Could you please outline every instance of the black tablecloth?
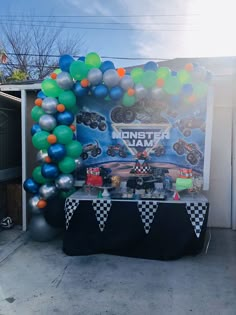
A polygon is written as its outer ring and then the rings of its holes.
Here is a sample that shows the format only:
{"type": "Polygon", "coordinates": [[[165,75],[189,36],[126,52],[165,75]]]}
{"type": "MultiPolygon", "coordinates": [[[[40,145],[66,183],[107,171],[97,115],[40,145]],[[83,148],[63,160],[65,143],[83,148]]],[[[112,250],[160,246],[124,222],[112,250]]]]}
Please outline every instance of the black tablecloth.
{"type": "MultiPolygon", "coordinates": [[[[99,253],[106,253],[124,256],[145,258],[150,259],[170,260],[179,258],[185,255],[196,255],[203,249],[208,216],[209,203],[200,201],[192,203],[179,202],[173,203],[156,202],[155,207],[156,212],[153,215],[153,221],[148,219],[148,223],[146,224],[147,219],[146,215],[141,216],[141,210],[138,201],[110,201],[105,216],[107,221],[101,220],[101,213],[95,205],[93,200],[76,200],[72,198],[67,200],[65,208],[67,223],[67,228],[64,235],[63,244],[63,251],[68,255],[87,255],[99,253]],[[204,211],[201,223],[194,226],[199,216],[199,209],[204,211]],[[70,211],[74,207],[75,211],[70,211]]],[[[145,204],[142,208],[149,208],[145,204]]]]}

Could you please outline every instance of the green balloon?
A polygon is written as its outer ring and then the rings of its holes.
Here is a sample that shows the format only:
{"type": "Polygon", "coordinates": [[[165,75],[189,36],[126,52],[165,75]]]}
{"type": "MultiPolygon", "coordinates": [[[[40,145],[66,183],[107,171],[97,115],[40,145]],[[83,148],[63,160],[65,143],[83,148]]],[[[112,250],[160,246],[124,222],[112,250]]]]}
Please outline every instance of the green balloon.
{"type": "Polygon", "coordinates": [[[76,97],[74,93],[72,91],[68,90],[69,91],[65,91],[60,94],[58,99],[59,101],[59,103],[63,104],[66,108],[66,109],[70,111],[76,104],[76,97]]]}
{"type": "Polygon", "coordinates": [[[88,71],[89,70],[86,64],[83,62],[79,60],[75,61],[73,61],[70,66],[70,73],[72,77],[76,80],[81,80],[87,77],[88,71]]]}
{"type": "Polygon", "coordinates": [[[44,184],[50,181],[44,177],[43,176],[41,172],[41,166],[37,166],[36,169],[35,167],[32,173],[32,176],[35,181],[40,184],[44,184]]]}
{"type": "Polygon", "coordinates": [[[149,70],[148,70],[143,73],[141,82],[144,87],[147,88],[151,88],[155,86],[156,84],[156,80],[157,80],[156,76],[156,72],[149,70]]]}
{"type": "Polygon", "coordinates": [[[73,137],[73,133],[71,129],[68,126],[60,125],[53,130],[53,134],[57,137],[57,142],[64,145],[68,144],[72,141],[73,137]]]}
{"type": "Polygon", "coordinates": [[[122,100],[122,104],[127,107],[130,107],[134,105],[136,101],[136,97],[134,96],[129,96],[126,92],[123,96],[122,100]]]}
{"type": "Polygon", "coordinates": [[[62,72],[62,70],[58,68],[59,69],[55,69],[53,72],[53,73],[58,74],[62,72]]]}
{"type": "Polygon", "coordinates": [[[61,172],[65,174],[68,174],[74,171],[76,167],[76,164],[74,159],[68,156],[65,157],[65,158],[61,160],[58,164],[58,166],[61,172]]]}
{"type": "Polygon", "coordinates": [[[71,190],[67,192],[68,191],[61,191],[59,195],[61,198],[66,199],[67,198],[76,191],[76,188],[75,187],[71,189],[71,190]]]}
{"type": "Polygon", "coordinates": [[[41,116],[45,114],[44,110],[40,107],[38,106],[34,106],[31,111],[31,115],[32,119],[36,122],[38,122],[41,116]]]}
{"type": "Polygon", "coordinates": [[[194,95],[199,98],[200,98],[204,97],[207,93],[208,89],[208,87],[207,83],[203,82],[199,82],[195,84],[194,83],[193,90],[193,95],[194,95]]]}
{"type": "Polygon", "coordinates": [[[180,70],[177,74],[177,78],[178,78],[181,84],[183,84],[190,83],[191,79],[191,76],[189,72],[185,70],[180,70]]]}
{"type": "Polygon", "coordinates": [[[64,90],[60,88],[57,83],[56,80],[50,79],[45,79],[42,83],[41,85],[43,93],[47,96],[50,97],[58,97],[63,91],[64,90]]]}
{"type": "Polygon", "coordinates": [[[175,95],[179,93],[181,89],[181,84],[176,76],[170,76],[165,80],[164,91],[167,93],[171,95],[175,95]]]}
{"type": "Polygon", "coordinates": [[[158,68],[158,69],[156,74],[157,78],[161,78],[165,79],[170,76],[171,72],[169,68],[167,67],[162,67],[158,68]]]}
{"type": "Polygon", "coordinates": [[[132,69],[130,74],[135,84],[136,83],[140,83],[142,79],[143,74],[144,72],[142,68],[136,68],[132,69]]]}
{"type": "Polygon", "coordinates": [[[83,150],[83,148],[80,142],[76,141],[71,141],[68,145],[64,146],[66,147],[67,156],[74,158],[78,158],[81,154],[83,150]]]}
{"type": "Polygon", "coordinates": [[[48,149],[50,145],[51,144],[47,141],[47,137],[51,134],[45,131],[38,131],[40,132],[35,133],[32,138],[32,142],[35,148],[37,148],[39,150],[48,149]]]}
{"type": "Polygon", "coordinates": [[[93,52],[89,53],[88,53],[85,58],[85,64],[90,67],[91,65],[94,68],[99,68],[102,62],[101,61],[100,57],[97,53],[93,52]]]}

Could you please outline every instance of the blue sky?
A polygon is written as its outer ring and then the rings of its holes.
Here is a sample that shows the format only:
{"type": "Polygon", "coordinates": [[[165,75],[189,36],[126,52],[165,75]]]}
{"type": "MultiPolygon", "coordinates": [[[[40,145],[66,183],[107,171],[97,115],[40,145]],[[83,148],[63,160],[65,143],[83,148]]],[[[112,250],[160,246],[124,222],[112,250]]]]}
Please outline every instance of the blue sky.
{"type": "MultiPolygon", "coordinates": [[[[81,48],[81,56],[93,50],[101,56],[110,56],[138,58],[160,58],[166,59],[180,57],[194,57],[227,56],[236,55],[236,42],[229,33],[231,29],[235,29],[234,20],[234,1],[230,0],[221,1],[205,0],[146,0],[142,1],[128,0],[44,0],[39,1],[31,0],[18,0],[13,2],[2,1],[0,15],[20,15],[27,14],[53,16],[62,15],[66,17],[56,18],[57,21],[64,21],[66,26],[76,26],[70,22],[89,22],[89,24],[76,24],[79,28],[83,27],[88,29],[66,28],[63,32],[65,37],[69,35],[75,38],[83,36],[85,43],[81,48]],[[72,18],[71,15],[79,15],[84,17],[72,18]],[[99,28],[113,28],[113,30],[104,30],[99,28]],[[92,24],[97,22],[106,24],[92,24]],[[126,30],[114,30],[118,28],[126,30]]],[[[117,67],[138,64],[143,62],[136,60],[114,60],[113,61],[117,67]]],[[[35,17],[36,21],[43,18],[35,17]]]]}

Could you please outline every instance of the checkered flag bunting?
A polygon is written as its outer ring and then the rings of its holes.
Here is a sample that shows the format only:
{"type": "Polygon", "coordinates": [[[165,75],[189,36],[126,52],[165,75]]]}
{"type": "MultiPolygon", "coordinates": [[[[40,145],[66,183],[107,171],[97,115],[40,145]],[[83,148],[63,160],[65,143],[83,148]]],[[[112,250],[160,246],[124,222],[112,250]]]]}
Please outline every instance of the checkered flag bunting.
{"type": "Polygon", "coordinates": [[[96,218],[98,222],[101,233],[104,230],[106,221],[107,221],[108,215],[109,212],[112,204],[111,200],[103,199],[99,199],[97,200],[93,200],[92,204],[93,206],[93,208],[96,214],[96,218]]]}
{"type": "Polygon", "coordinates": [[[66,200],[64,209],[65,213],[66,225],[66,229],[68,229],[70,221],[73,216],[74,212],[78,206],[79,204],[79,200],[77,199],[67,198],[66,200]]]}
{"type": "Polygon", "coordinates": [[[146,234],[148,234],[150,230],[152,222],[153,222],[155,214],[158,208],[158,204],[160,204],[156,201],[144,201],[140,200],[139,202],[138,200],[138,210],[139,210],[142,222],[144,225],[144,229],[146,234]]]}
{"type": "Polygon", "coordinates": [[[207,209],[207,207],[206,203],[186,203],[186,209],[195,232],[196,236],[199,238],[204,220],[207,209]]]}

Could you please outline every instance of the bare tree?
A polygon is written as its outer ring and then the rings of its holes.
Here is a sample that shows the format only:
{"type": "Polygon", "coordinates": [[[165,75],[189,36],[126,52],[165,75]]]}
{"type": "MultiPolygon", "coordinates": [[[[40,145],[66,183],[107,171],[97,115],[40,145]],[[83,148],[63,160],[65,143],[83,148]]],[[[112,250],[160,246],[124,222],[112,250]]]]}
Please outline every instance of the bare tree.
{"type": "Polygon", "coordinates": [[[14,73],[16,72],[24,74],[28,80],[43,79],[55,69],[58,64],[59,56],[66,53],[74,56],[78,56],[82,47],[85,43],[82,36],[74,36],[74,39],[67,36],[64,36],[63,25],[57,28],[55,28],[52,20],[43,22],[43,24],[35,23],[32,19],[25,22],[22,17],[22,22],[14,23],[10,22],[6,23],[1,23],[1,35],[0,42],[7,55],[8,59],[7,63],[2,66],[0,70],[6,78],[12,78],[14,73]]]}

